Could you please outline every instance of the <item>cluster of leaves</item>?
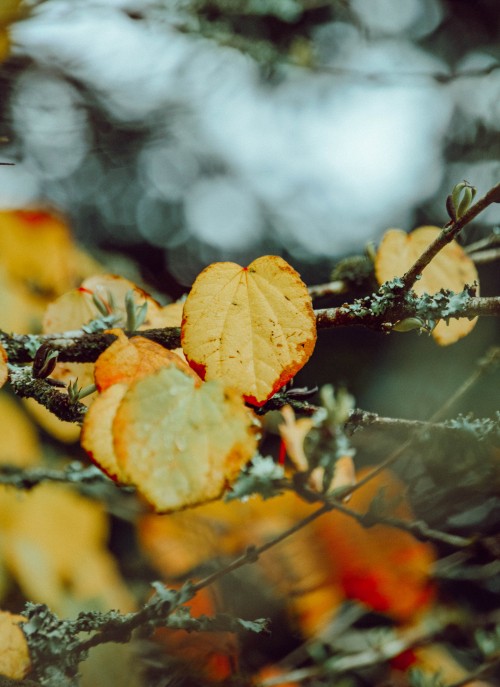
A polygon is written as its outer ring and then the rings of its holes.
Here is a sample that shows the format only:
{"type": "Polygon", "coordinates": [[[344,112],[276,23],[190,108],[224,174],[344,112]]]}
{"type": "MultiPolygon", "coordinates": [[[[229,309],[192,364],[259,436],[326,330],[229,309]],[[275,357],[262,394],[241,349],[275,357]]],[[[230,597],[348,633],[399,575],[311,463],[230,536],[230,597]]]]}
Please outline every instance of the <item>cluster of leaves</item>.
{"type": "MultiPolygon", "coordinates": [[[[185,301],[163,305],[128,279],[111,275],[76,248],[62,219],[39,212],[2,212],[0,241],[3,269],[0,378],[20,397],[43,428],[65,443],[78,442],[101,473],[70,468],[29,473],[42,462],[38,440],[18,405],[2,390],[0,413],[13,438],[4,444],[5,483],[29,489],[45,479],[88,485],[93,501],[58,483],[38,486],[20,502],[12,491],[0,491],[0,518],[4,533],[0,548],[6,590],[12,577],[31,604],[25,610],[24,634],[19,629],[20,616],[4,615],[5,645],[13,644],[0,672],[16,679],[29,675],[44,684],[71,684],[90,648],[111,642],[128,643],[136,629],[148,638],[153,631],[165,655],[186,662],[206,680],[231,680],[241,660],[256,686],[316,680],[318,685],[353,670],[385,664],[403,672],[404,680],[424,680],[441,666],[444,684],[467,674],[435,637],[457,622],[456,609],[440,604],[433,574],[437,550],[414,536],[468,549],[471,540],[435,530],[414,518],[405,484],[386,468],[411,444],[422,446],[422,431],[377,468],[355,471],[354,450],[345,428],[355,409],[350,395],[323,386],[317,407],[308,403],[309,391],[286,387],[314,352],[317,325],[364,324],[386,331],[429,330],[438,344],[449,345],[472,331],[471,304],[477,293],[477,274],[472,260],[452,238],[450,228],[423,227],[410,234],[389,229],[372,264],[380,291],[336,308],[313,311],[310,293],[294,269],[278,256],[263,256],[244,268],[232,263],[213,263],[199,275],[185,301]],[[247,584],[258,586],[264,607],[282,603],[289,623],[308,642],[288,670],[272,667],[273,675],[242,655],[232,633],[264,630],[251,604],[242,604],[247,584]],[[137,597],[149,593],[142,577],[138,596],[131,593],[106,546],[108,519],[105,506],[135,524],[139,548],[164,582],[155,584],[153,596],[137,610],[137,597]],[[277,430],[281,447],[278,460],[259,454],[259,441],[277,430]],[[362,624],[375,614],[393,626],[377,638],[362,624]],[[222,597],[237,583],[231,617],[218,612],[222,597]],[[415,265],[438,244],[436,252],[409,278],[415,265]],[[245,577],[239,568],[251,563],[253,573],[245,577]],[[32,245],[28,261],[18,246],[32,245]]],[[[492,451],[499,429],[495,420],[460,417],[438,428],[481,443],[492,483],[499,477],[492,451]]],[[[451,230],[480,211],[459,206],[451,230]]],[[[474,471],[474,462],[458,467],[457,478],[474,471]]],[[[55,455],[44,458],[58,467],[68,464],[55,455]]],[[[424,465],[426,479],[433,469],[424,465]]]]}

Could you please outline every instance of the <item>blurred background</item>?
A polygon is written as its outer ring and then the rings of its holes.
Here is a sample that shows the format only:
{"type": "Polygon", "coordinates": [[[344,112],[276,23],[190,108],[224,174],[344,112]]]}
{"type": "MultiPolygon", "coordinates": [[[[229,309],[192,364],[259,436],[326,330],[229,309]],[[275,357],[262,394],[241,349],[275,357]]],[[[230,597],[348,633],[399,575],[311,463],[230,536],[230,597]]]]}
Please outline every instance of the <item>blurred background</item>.
{"type": "MultiPolygon", "coordinates": [[[[5,208],[50,207],[66,215],[77,239],[87,247],[132,256],[147,284],[174,300],[185,293],[200,270],[213,261],[232,260],[246,264],[261,254],[279,254],[291,262],[308,284],[328,281],[333,264],[343,256],[362,253],[367,242],[377,241],[388,226],[410,230],[421,224],[441,225],[446,221],[445,198],[454,184],[466,178],[483,193],[500,178],[500,17],[495,0],[369,0],[250,0],[48,0],[24,3],[4,1],[4,60],[0,73],[0,154],[15,167],[0,167],[0,206],[5,208]]],[[[481,353],[495,335],[494,323],[482,321],[473,337],[440,352],[431,340],[408,335],[396,341],[366,332],[322,332],[316,368],[311,363],[307,382],[347,382],[364,403],[377,410],[421,416],[454,386],[466,360],[481,353]],[[401,393],[400,380],[387,372],[403,365],[408,393],[401,393]],[[428,374],[422,374],[421,357],[425,356],[428,374]]],[[[460,239],[468,243],[488,234],[500,220],[500,208],[492,205],[460,239]]],[[[494,269],[481,268],[482,294],[494,287],[494,269]]],[[[318,306],[335,304],[330,298],[318,306]]]]}

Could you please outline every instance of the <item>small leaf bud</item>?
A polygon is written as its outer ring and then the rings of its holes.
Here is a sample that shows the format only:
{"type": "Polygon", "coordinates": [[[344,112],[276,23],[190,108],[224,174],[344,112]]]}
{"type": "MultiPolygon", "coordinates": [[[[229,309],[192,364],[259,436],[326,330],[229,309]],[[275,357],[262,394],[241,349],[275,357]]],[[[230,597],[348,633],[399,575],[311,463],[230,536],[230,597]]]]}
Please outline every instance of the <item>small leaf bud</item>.
{"type": "Polygon", "coordinates": [[[59,351],[51,348],[49,343],[43,343],[38,349],[34,357],[32,373],[34,378],[41,379],[48,377],[54,369],[58,358],[59,351]]]}
{"type": "Polygon", "coordinates": [[[414,317],[409,317],[404,319],[397,322],[392,328],[395,331],[402,332],[406,332],[411,331],[417,329],[425,329],[425,324],[420,318],[414,317]]]}

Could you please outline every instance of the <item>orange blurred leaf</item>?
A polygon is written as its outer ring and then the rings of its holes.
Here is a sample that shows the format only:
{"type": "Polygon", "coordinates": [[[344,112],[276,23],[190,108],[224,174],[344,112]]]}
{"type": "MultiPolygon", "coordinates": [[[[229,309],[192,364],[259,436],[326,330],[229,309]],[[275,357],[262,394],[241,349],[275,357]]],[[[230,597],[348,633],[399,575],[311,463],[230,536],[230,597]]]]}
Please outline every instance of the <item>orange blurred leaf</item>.
{"type": "Polygon", "coordinates": [[[199,385],[193,377],[172,366],[160,369],[130,386],[119,406],[113,424],[114,447],[120,468],[128,479],[157,511],[166,512],[218,498],[254,453],[256,445],[254,418],[237,394],[226,390],[216,381],[199,385]]]}
{"type": "MultiPolygon", "coordinates": [[[[433,590],[430,573],[435,557],[432,545],[420,542],[407,532],[381,524],[365,528],[350,517],[341,513],[333,513],[316,521],[313,526],[317,534],[322,540],[329,558],[330,576],[343,586],[346,597],[360,600],[374,610],[385,613],[399,620],[409,620],[413,614],[424,608],[432,598],[433,590]]],[[[390,516],[409,521],[414,518],[405,496],[405,486],[391,473],[385,470],[352,494],[349,507],[358,512],[365,513],[375,497],[381,494],[390,516]]],[[[359,473],[358,478],[366,474],[366,470],[359,473]]]]}
{"type": "Polygon", "coordinates": [[[15,615],[6,611],[0,611],[0,675],[6,676],[15,680],[20,680],[25,677],[31,668],[31,664],[28,647],[25,636],[19,626],[20,623],[26,622],[26,618],[20,615],[15,615]]]}
{"type": "Polygon", "coordinates": [[[312,354],[316,339],[316,323],[308,291],[297,272],[278,256],[263,256],[244,268],[229,262],[211,264],[198,276],[184,305],[181,340],[184,353],[192,366],[205,380],[220,379],[243,395],[246,401],[260,406],[300,370],[312,354]]]}
{"type": "MultiPolygon", "coordinates": [[[[425,226],[416,229],[408,235],[400,229],[389,229],[385,234],[379,247],[375,261],[375,270],[377,279],[380,284],[395,277],[403,275],[438,235],[441,230],[437,227],[425,226]]],[[[478,279],[477,270],[472,260],[456,241],[452,241],[443,248],[423,271],[421,279],[416,282],[413,288],[418,295],[426,293],[433,295],[443,288],[457,292],[461,292],[466,284],[470,285],[478,279]]],[[[474,328],[477,319],[459,318],[461,319],[450,319],[449,323],[442,321],[437,324],[432,333],[434,340],[441,345],[450,345],[466,335],[474,328]]]]}
{"type": "MultiPolygon", "coordinates": [[[[180,660],[184,665],[184,675],[186,670],[193,671],[193,675],[201,676],[208,682],[219,682],[230,677],[237,665],[239,649],[237,636],[230,632],[189,632],[185,630],[177,630],[161,628],[155,631],[154,637],[166,647],[168,654],[180,660]]],[[[190,614],[194,619],[203,616],[213,616],[220,611],[217,602],[216,593],[213,588],[205,588],[198,591],[195,597],[186,604],[190,609],[190,614]]]]}

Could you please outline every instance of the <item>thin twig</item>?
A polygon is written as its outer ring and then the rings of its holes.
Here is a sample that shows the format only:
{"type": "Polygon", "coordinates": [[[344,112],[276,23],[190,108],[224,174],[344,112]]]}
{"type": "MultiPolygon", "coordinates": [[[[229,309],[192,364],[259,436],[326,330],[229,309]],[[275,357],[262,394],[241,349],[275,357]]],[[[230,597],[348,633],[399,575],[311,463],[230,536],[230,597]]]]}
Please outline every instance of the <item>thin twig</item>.
{"type": "Polygon", "coordinates": [[[308,287],[308,292],[312,299],[330,295],[336,295],[341,294],[346,292],[347,288],[346,283],[342,280],[337,280],[331,282],[322,284],[314,285],[308,287]]]}
{"type": "Polygon", "coordinates": [[[283,486],[303,497],[309,502],[317,501],[329,506],[330,510],[339,512],[358,522],[362,527],[367,528],[377,525],[384,525],[407,532],[425,540],[431,540],[449,545],[458,548],[466,548],[471,546],[473,539],[451,534],[430,528],[423,520],[413,520],[409,521],[379,513],[366,512],[360,513],[346,506],[336,497],[314,491],[306,487],[298,490],[296,484],[283,482],[283,486]]]}
{"type": "Polygon", "coordinates": [[[85,484],[106,484],[112,482],[95,466],[85,467],[78,463],[73,463],[64,469],[53,469],[41,467],[26,469],[2,465],[0,468],[0,484],[13,487],[17,489],[28,490],[44,482],[51,482],[85,484]]]}
{"type": "Polygon", "coordinates": [[[326,503],[318,509],[278,535],[258,547],[249,547],[246,552],[231,563],[194,584],[194,589],[197,591],[212,584],[220,578],[247,564],[256,562],[262,553],[275,546],[288,537],[299,531],[312,522],[326,513],[332,511],[332,506],[326,503]]]}
{"type": "Polygon", "coordinates": [[[500,233],[497,229],[496,231],[494,231],[488,236],[473,243],[464,246],[464,251],[469,254],[472,254],[478,251],[500,244],[500,233]]]}
{"type": "Polygon", "coordinates": [[[479,667],[464,678],[450,684],[446,687],[464,687],[483,678],[487,678],[494,670],[498,666],[500,665],[500,657],[497,656],[486,662],[479,667]]]}
{"type": "Polygon", "coordinates": [[[444,246],[451,242],[458,235],[460,231],[491,204],[500,202],[500,182],[491,189],[459,218],[446,224],[438,236],[419,257],[402,278],[404,287],[407,290],[411,289],[415,282],[422,273],[425,268],[444,246]]]}
{"type": "Polygon", "coordinates": [[[475,264],[486,264],[500,259],[500,248],[492,248],[490,249],[472,253],[470,256],[475,264]]]}
{"type": "Polygon", "coordinates": [[[419,430],[433,430],[454,433],[457,431],[444,423],[435,423],[419,420],[412,420],[380,416],[376,413],[359,409],[355,409],[350,415],[344,426],[344,428],[348,435],[352,434],[359,428],[369,427],[379,429],[390,429],[410,431],[419,430]]]}
{"type": "MultiPolygon", "coordinates": [[[[479,379],[497,363],[500,358],[500,347],[490,349],[487,353],[478,363],[476,368],[473,372],[464,382],[433,415],[429,418],[428,422],[434,423],[441,419],[468,391],[479,379]]],[[[346,488],[343,494],[344,498],[361,488],[366,484],[393,464],[413,443],[418,436],[418,431],[403,443],[396,449],[383,461],[355,484],[346,488]]]]}

